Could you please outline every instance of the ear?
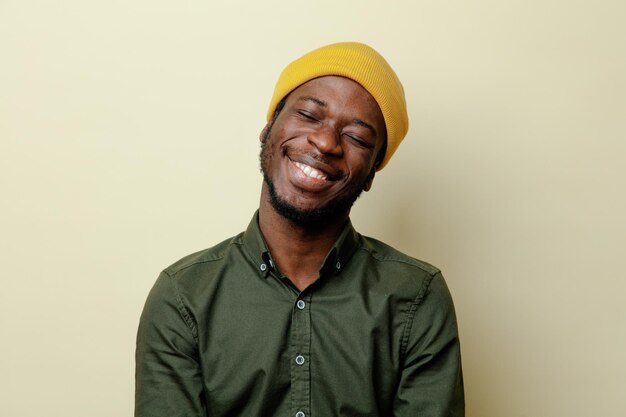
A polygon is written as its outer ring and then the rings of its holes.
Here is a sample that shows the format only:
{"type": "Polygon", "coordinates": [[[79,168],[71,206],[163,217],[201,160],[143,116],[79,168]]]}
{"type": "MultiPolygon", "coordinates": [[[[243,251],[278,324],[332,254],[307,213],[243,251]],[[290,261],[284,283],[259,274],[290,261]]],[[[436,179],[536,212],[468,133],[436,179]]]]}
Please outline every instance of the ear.
{"type": "Polygon", "coordinates": [[[268,135],[270,130],[273,123],[273,120],[269,121],[268,121],[262,130],[259,137],[260,142],[263,142],[268,135]]]}
{"type": "Polygon", "coordinates": [[[377,168],[373,167],[369,175],[363,188],[364,191],[367,192],[370,190],[375,176],[376,170],[376,169],[377,168]]]}
{"type": "Polygon", "coordinates": [[[366,192],[370,190],[377,170],[381,163],[384,157],[386,149],[386,139],[384,143],[380,148],[377,153],[376,159],[367,179],[363,189],[366,192]]]}

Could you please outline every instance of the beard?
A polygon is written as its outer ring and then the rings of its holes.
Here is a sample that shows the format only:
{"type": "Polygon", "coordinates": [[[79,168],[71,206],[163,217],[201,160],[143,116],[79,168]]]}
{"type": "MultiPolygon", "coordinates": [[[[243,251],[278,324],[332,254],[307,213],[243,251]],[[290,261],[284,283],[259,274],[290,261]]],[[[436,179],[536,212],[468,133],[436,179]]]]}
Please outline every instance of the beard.
{"type": "Polygon", "coordinates": [[[367,179],[350,185],[342,196],[336,198],[318,207],[307,209],[297,207],[290,203],[279,195],[273,182],[268,173],[271,156],[269,148],[267,144],[271,129],[270,127],[263,138],[261,143],[260,160],[260,168],[269,191],[270,203],[277,213],[286,219],[298,224],[305,225],[312,225],[326,222],[344,215],[349,212],[354,203],[364,190],[367,183],[367,179]]]}

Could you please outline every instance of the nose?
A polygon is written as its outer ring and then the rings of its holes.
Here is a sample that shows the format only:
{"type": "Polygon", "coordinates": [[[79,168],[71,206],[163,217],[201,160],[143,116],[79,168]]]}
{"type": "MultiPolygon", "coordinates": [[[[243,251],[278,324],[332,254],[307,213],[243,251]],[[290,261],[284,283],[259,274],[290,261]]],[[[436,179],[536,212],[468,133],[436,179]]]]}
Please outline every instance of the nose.
{"type": "Polygon", "coordinates": [[[329,154],[335,156],[343,156],[343,150],[341,144],[340,134],[331,127],[329,126],[323,126],[309,134],[307,138],[309,142],[315,146],[322,154],[329,154]]]}

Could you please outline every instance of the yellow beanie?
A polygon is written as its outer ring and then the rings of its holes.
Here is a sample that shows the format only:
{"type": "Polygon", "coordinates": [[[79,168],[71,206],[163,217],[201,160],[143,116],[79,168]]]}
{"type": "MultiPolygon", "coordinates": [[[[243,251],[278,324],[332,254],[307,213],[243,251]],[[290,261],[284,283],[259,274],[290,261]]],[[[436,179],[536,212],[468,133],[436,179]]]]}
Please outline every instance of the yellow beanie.
{"type": "Polygon", "coordinates": [[[342,76],[356,81],[368,91],[377,102],[385,120],[387,135],[387,143],[386,152],[382,162],[377,170],[383,169],[405,136],[408,130],[408,118],[403,88],[394,71],[382,56],[372,48],[362,43],[345,42],[328,45],[312,51],[289,64],[282,72],[276,84],[267,115],[268,122],[273,118],[276,107],[281,100],[297,87],[315,78],[330,75],[342,76]]]}

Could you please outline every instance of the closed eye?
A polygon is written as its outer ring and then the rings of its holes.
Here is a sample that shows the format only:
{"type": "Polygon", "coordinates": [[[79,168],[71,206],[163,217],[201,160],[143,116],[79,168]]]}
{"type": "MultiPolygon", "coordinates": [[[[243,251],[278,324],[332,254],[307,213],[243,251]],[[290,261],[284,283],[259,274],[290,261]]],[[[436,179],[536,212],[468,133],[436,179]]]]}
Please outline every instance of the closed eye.
{"type": "Polygon", "coordinates": [[[313,122],[317,122],[319,121],[315,116],[310,113],[306,111],[300,110],[298,110],[298,114],[307,120],[313,122]]]}
{"type": "Polygon", "coordinates": [[[369,149],[373,149],[374,148],[374,144],[372,144],[369,142],[357,136],[349,134],[344,134],[358,145],[365,148],[369,149]]]}

